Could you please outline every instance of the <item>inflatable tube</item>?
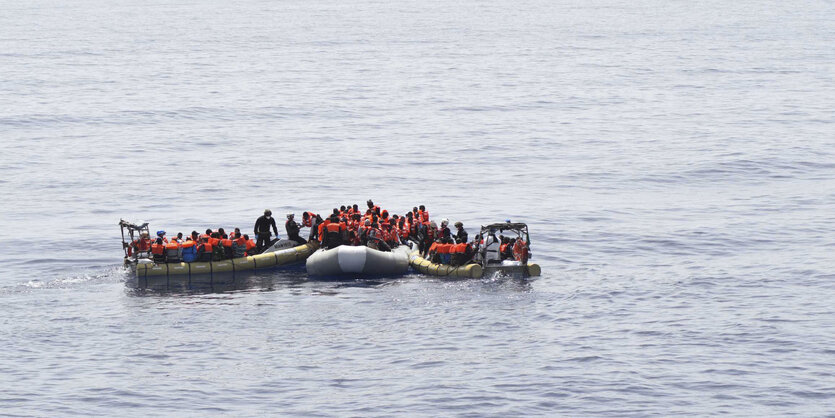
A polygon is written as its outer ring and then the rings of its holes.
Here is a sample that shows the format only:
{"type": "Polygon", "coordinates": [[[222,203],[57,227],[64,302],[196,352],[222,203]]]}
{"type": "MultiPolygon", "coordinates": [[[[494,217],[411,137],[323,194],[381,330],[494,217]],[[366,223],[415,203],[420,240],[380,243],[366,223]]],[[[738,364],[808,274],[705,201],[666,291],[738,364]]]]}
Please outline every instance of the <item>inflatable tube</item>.
{"type": "MultiPolygon", "coordinates": [[[[275,267],[289,264],[307,259],[318,247],[318,243],[312,242],[304,245],[292,247],[284,246],[277,250],[251,256],[213,262],[171,263],[158,264],[150,263],[139,263],[135,265],[137,278],[144,278],[156,276],[169,276],[230,274],[234,275],[236,272],[275,267]]],[[[280,248],[275,246],[272,248],[280,248]]]]}
{"type": "Polygon", "coordinates": [[[404,274],[408,269],[410,248],[406,246],[400,246],[389,252],[380,251],[364,246],[348,246],[345,245],[330,249],[320,249],[313,253],[306,261],[307,273],[312,276],[366,275],[395,275],[404,274]]]}
{"type": "Polygon", "coordinates": [[[483,274],[482,266],[476,264],[469,264],[462,266],[454,266],[443,264],[434,264],[420,256],[418,251],[413,251],[410,255],[410,265],[415,269],[422,273],[436,276],[466,278],[481,278],[483,274]]]}

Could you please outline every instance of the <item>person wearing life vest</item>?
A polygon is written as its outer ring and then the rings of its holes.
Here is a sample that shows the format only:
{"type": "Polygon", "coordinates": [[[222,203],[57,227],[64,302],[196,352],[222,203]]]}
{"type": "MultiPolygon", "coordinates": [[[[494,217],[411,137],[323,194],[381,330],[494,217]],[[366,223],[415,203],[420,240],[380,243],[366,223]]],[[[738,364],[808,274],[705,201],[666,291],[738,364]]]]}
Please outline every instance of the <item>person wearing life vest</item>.
{"type": "Polygon", "coordinates": [[[246,256],[247,246],[247,240],[241,235],[240,231],[235,233],[232,243],[233,254],[233,258],[240,258],[246,256]]]}
{"type": "Polygon", "coordinates": [[[182,260],[182,246],[173,238],[168,244],[164,244],[165,250],[166,263],[179,262],[182,260]]]}
{"type": "Polygon", "coordinates": [[[182,245],[182,251],[181,256],[183,262],[191,262],[196,261],[197,257],[197,243],[189,237],[182,245]]]}
{"type": "Polygon", "coordinates": [[[518,261],[519,261],[523,264],[527,263],[529,253],[528,248],[526,241],[519,237],[514,244],[513,249],[513,258],[518,261]]]}
{"type": "Polygon", "coordinates": [[[202,262],[209,262],[213,260],[214,248],[208,237],[202,237],[201,242],[197,249],[197,259],[202,262]]]}
{"type": "Polygon", "coordinates": [[[423,222],[422,229],[423,239],[422,239],[424,250],[428,249],[432,242],[436,241],[436,235],[437,227],[435,221],[427,221],[423,222]]]}
{"type": "Polygon", "coordinates": [[[316,214],[312,212],[307,211],[302,213],[302,226],[305,227],[311,227],[316,218],[316,214]]]}
{"type": "Polygon", "coordinates": [[[440,246],[440,241],[434,241],[428,248],[425,257],[428,260],[433,263],[439,263],[440,259],[437,253],[439,244],[440,246]]]}
{"type": "Polygon", "coordinates": [[[151,245],[153,244],[148,234],[143,231],[140,235],[139,239],[133,241],[130,245],[133,251],[128,255],[132,255],[135,253],[137,258],[150,258],[151,245]]]}
{"type": "Polygon", "coordinates": [[[228,237],[228,236],[225,232],[224,228],[218,228],[217,232],[218,232],[220,240],[221,239],[227,239],[228,237]]]}
{"type": "Polygon", "coordinates": [[[419,218],[422,222],[428,222],[429,220],[429,213],[426,209],[424,205],[420,205],[419,208],[418,214],[420,215],[419,218]]]}
{"type": "Polygon", "coordinates": [[[259,253],[271,245],[271,228],[275,233],[277,239],[278,237],[278,232],[275,220],[271,217],[272,212],[268,209],[266,209],[263,216],[258,218],[254,226],[254,233],[257,237],[256,250],[259,253]]]}
{"type": "Polygon", "coordinates": [[[372,212],[373,213],[377,213],[379,210],[379,206],[375,205],[371,199],[367,200],[367,206],[372,212]]]}
{"type": "Polygon", "coordinates": [[[299,236],[300,226],[295,222],[293,213],[289,213],[286,215],[287,219],[285,223],[285,229],[289,239],[295,241],[301,245],[305,245],[307,242],[299,236]]]}
{"type": "Polygon", "coordinates": [[[400,217],[398,224],[398,232],[401,242],[406,242],[409,238],[411,226],[406,217],[400,217]]]}
{"type": "Polygon", "coordinates": [[[151,246],[151,252],[152,258],[155,263],[165,263],[165,244],[162,237],[158,237],[155,242],[151,246]]]}
{"type": "Polygon", "coordinates": [[[380,224],[372,222],[371,227],[367,234],[368,238],[367,247],[374,249],[381,251],[391,251],[391,249],[385,241],[383,233],[379,226],[380,224]]]}
{"type": "Polygon", "coordinates": [[[208,227],[203,235],[202,233],[199,237],[199,242],[202,242],[203,238],[210,238],[213,231],[209,228],[208,227]]]}
{"type": "Polygon", "coordinates": [[[384,240],[389,246],[391,248],[395,248],[400,244],[399,239],[399,235],[390,223],[384,223],[382,229],[382,236],[384,240]]]}
{"type": "Polygon", "coordinates": [[[440,257],[440,262],[443,264],[450,264],[450,255],[452,244],[451,245],[447,239],[440,238],[440,243],[437,247],[437,252],[440,257]]]}
{"type": "Polygon", "coordinates": [[[168,243],[168,239],[165,237],[166,233],[164,230],[160,230],[156,232],[158,239],[162,239],[164,244],[166,244],[168,243]]]}
{"type": "Polygon", "coordinates": [[[346,230],[344,224],[339,221],[338,215],[335,214],[330,217],[330,219],[323,224],[323,241],[322,243],[324,248],[335,248],[343,244],[343,240],[345,231],[346,230]]]}
{"type": "Polygon", "coordinates": [[[227,237],[220,240],[220,243],[223,250],[223,259],[230,259],[234,257],[233,240],[227,237]]]}
{"type": "Polygon", "coordinates": [[[441,224],[438,230],[438,236],[444,238],[444,239],[452,237],[451,236],[451,232],[448,226],[449,220],[445,218],[441,220],[441,224]]]}
{"type": "Polygon", "coordinates": [[[254,240],[250,239],[248,235],[244,233],[243,237],[245,241],[246,249],[246,255],[249,256],[254,255],[255,253],[256,244],[254,240]]]}

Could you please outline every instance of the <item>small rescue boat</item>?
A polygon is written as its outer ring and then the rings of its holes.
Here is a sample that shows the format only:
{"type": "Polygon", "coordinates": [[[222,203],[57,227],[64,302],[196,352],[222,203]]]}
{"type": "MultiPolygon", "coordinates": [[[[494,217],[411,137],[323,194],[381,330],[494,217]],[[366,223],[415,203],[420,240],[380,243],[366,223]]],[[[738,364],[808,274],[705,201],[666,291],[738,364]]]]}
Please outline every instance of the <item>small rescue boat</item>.
{"type": "Polygon", "coordinates": [[[340,276],[344,275],[365,276],[399,275],[407,272],[409,267],[409,254],[412,250],[409,246],[401,245],[389,251],[381,251],[364,246],[356,246],[342,245],[334,248],[316,250],[306,261],[307,273],[312,276],[340,276]]]}
{"type": "Polygon", "coordinates": [[[541,269],[538,264],[528,263],[530,256],[530,241],[527,224],[521,223],[514,223],[506,222],[482,226],[480,233],[476,238],[473,260],[466,264],[460,265],[455,265],[434,263],[422,257],[417,250],[410,253],[410,265],[415,269],[423,273],[436,276],[466,278],[479,278],[486,276],[501,275],[522,278],[541,275],[541,269]],[[495,233],[507,234],[509,240],[513,240],[512,258],[503,259],[500,250],[502,245],[501,238],[497,237],[495,233]]]}

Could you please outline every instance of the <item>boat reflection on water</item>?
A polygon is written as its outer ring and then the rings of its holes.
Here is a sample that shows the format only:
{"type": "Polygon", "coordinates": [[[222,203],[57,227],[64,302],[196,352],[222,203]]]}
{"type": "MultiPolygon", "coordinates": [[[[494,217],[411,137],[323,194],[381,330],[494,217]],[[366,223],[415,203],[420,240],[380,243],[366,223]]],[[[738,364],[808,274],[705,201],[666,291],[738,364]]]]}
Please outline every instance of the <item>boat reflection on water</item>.
{"type": "Polygon", "coordinates": [[[181,294],[196,294],[219,293],[246,290],[257,290],[270,291],[277,287],[281,287],[297,285],[307,281],[307,276],[302,265],[298,268],[267,271],[238,272],[234,274],[216,273],[212,275],[191,275],[153,276],[142,279],[131,274],[126,282],[126,286],[133,295],[140,296],[150,295],[181,294]]]}

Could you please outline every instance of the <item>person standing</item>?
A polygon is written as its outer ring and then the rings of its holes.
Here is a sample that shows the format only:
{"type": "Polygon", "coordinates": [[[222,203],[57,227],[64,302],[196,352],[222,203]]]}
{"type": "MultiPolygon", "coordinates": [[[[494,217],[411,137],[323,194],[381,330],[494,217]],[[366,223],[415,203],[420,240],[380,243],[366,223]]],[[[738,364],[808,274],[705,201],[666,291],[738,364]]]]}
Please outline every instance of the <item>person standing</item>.
{"type": "Polygon", "coordinates": [[[258,218],[254,226],[254,233],[257,237],[256,248],[256,252],[259,253],[265,249],[269,244],[271,240],[271,227],[277,238],[278,236],[277,227],[275,221],[272,217],[270,209],[266,209],[263,216],[258,218]]]}

